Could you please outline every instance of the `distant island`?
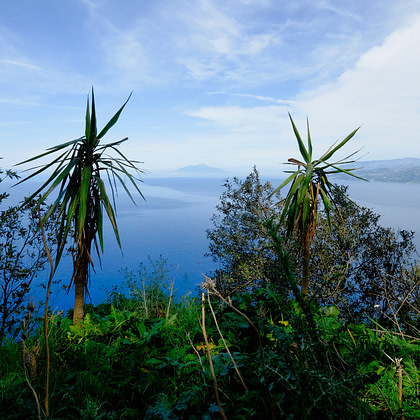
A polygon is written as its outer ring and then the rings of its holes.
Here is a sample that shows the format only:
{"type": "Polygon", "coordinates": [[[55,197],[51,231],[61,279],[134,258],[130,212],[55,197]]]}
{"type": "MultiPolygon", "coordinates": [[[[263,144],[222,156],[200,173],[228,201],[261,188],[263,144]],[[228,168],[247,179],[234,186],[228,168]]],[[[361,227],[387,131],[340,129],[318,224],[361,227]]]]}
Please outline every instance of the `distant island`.
{"type": "Polygon", "coordinates": [[[204,176],[213,175],[222,175],[228,173],[224,170],[219,168],[209,166],[205,164],[199,164],[195,165],[191,165],[180,168],[174,171],[179,174],[190,175],[200,176],[200,175],[204,176]]]}
{"type": "MultiPolygon", "coordinates": [[[[371,161],[363,161],[355,162],[352,166],[352,168],[359,168],[355,173],[356,175],[366,179],[369,181],[382,182],[411,183],[420,183],[420,158],[408,158],[371,161]]],[[[335,176],[341,179],[345,175],[339,174],[335,176]]]]}

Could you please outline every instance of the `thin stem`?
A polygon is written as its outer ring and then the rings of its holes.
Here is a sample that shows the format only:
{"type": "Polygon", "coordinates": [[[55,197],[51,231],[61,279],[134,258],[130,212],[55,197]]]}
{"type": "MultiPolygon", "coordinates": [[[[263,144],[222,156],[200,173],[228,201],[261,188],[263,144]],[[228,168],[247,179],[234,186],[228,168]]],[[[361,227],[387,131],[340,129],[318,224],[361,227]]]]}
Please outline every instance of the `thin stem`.
{"type": "Polygon", "coordinates": [[[309,273],[310,251],[310,230],[308,226],[307,225],[306,230],[303,234],[304,234],[303,247],[303,271],[302,290],[302,294],[307,297],[309,290],[309,273]]]}
{"type": "Polygon", "coordinates": [[[240,373],[236,363],[229,349],[221,331],[219,327],[215,313],[211,304],[210,295],[208,289],[207,291],[207,297],[210,309],[217,329],[225,347],[227,352],[228,353],[236,371],[244,388],[248,391],[248,389],[240,373]]]}
{"type": "Polygon", "coordinates": [[[202,314],[201,329],[202,329],[208,355],[210,368],[211,372],[215,391],[216,401],[220,411],[221,415],[224,420],[228,420],[226,416],[221,405],[217,380],[214,369],[213,364],[210,346],[208,341],[205,324],[205,297],[203,292],[202,295],[202,314]]]}
{"type": "Polygon", "coordinates": [[[189,333],[186,333],[187,337],[193,349],[197,355],[199,360],[199,362],[201,366],[203,371],[205,370],[203,365],[201,357],[198,351],[195,347],[192,341],[189,333]]]}
{"type": "Polygon", "coordinates": [[[37,202],[37,208],[39,220],[41,234],[44,247],[49,261],[50,267],[50,276],[49,276],[46,294],[46,298],[44,312],[43,329],[44,337],[46,348],[46,357],[47,361],[46,378],[45,401],[45,413],[46,417],[49,417],[49,390],[50,368],[50,351],[49,347],[48,326],[48,307],[51,285],[54,274],[54,267],[51,255],[45,236],[44,226],[42,220],[40,206],[37,202]]]}
{"type": "Polygon", "coordinates": [[[26,381],[32,392],[34,396],[36,402],[37,408],[38,419],[41,420],[41,407],[40,405],[38,396],[35,390],[32,386],[27,375],[27,372],[25,362],[26,347],[25,342],[27,340],[23,340],[23,357],[24,373],[26,381]]]}
{"type": "Polygon", "coordinates": [[[395,361],[398,379],[398,398],[400,407],[402,407],[403,384],[402,373],[402,366],[401,364],[402,358],[395,358],[395,361]]]}
{"type": "MultiPolygon", "coordinates": [[[[216,296],[224,303],[240,315],[246,319],[249,324],[255,331],[257,335],[262,369],[263,373],[263,383],[266,388],[269,400],[272,419],[276,419],[276,414],[275,414],[272,400],[270,390],[266,384],[265,380],[267,376],[266,373],[264,351],[260,331],[246,314],[242,312],[233,305],[230,299],[228,300],[224,298],[216,288],[213,280],[206,276],[204,276],[206,281],[202,285],[203,288],[212,293],[216,296]]],[[[204,300],[204,292],[202,296],[204,300]]]]}
{"type": "Polygon", "coordinates": [[[385,297],[386,301],[391,312],[392,312],[394,324],[396,325],[400,334],[403,335],[395,312],[390,302],[390,300],[388,296],[388,292],[386,288],[387,287],[384,287],[385,297]]]}
{"type": "Polygon", "coordinates": [[[411,294],[420,284],[420,278],[407,294],[402,302],[399,307],[395,314],[399,314],[398,313],[403,306],[406,302],[411,294]]]}
{"type": "Polygon", "coordinates": [[[173,283],[172,281],[171,286],[169,300],[166,315],[166,320],[168,320],[170,311],[171,301],[172,303],[173,290],[176,277],[178,269],[179,269],[179,265],[178,265],[174,276],[173,283]]]}
{"type": "MultiPolygon", "coordinates": [[[[23,339],[23,351],[22,355],[23,359],[23,366],[25,379],[34,396],[37,408],[38,419],[41,420],[41,405],[40,405],[38,396],[35,390],[31,384],[27,374],[26,362],[25,358],[27,353],[26,348],[26,336],[23,339]]],[[[32,315],[32,308],[31,310],[28,306],[28,321],[31,317],[32,315]]],[[[27,337],[27,327],[25,321],[24,322],[24,333],[27,337]]]]}

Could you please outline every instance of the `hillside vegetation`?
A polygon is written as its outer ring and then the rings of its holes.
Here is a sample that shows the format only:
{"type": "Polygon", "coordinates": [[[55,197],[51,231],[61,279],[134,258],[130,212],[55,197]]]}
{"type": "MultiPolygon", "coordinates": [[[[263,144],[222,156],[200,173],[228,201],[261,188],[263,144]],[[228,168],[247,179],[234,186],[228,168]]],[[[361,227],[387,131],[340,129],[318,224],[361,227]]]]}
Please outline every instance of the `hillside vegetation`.
{"type": "Polygon", "coordinates": [[[0,350],[0,417],[6,419],[43,418],[47,369],[50,373],[49,419],[246,419],[250,418],[349,419],[419,418],[420,352],[418,282],[418,270],[410,264],[412,245],[409,232],[396,233],[377,224],[379,217],[367,210],[349,204],[342,210],[348,215],[346,227],[334,219],[332,230],[321,228],[313,244],[311,298],[304,298],[299,290],[299,260],[293,244],[286,245],[266,220],[275,218],[280,209],[270,203],[273,186],[261,183],[255,169],[246,180],[228,181],[213,219],[214,227],[208,231],[211,255],[220,263],[220,270],[203,279],[202,289],[194,296],[174,297],[165,259],[139,265],[138,271],[127,273],[126,294],[117,288],[109,294],[107,303],[86,307],[84,321],[73,326],[71,313],[48,313],[49,366],[41,320],[31,304],[25,310],[25,318],[4,336],[0,350]]]}
{"type": "MultiPolygon", "coordinates": [[[[301,157],[288,160],[293,169],[279,187],[261,183],[257,168],[245,179],[227,180],[212,220],[213,227],[207,231],[209,253],[219,269],[204,276],[196,296],[175,297],[165,259],[140,264],[137,272],[126,271],[126,286],[110,292],[106,303],[86,306],[85,297],[89,292],[93,252],[100,258],[103,247],[103,220],[107,219],[120,246],[115,199],[118,184],[134,202],[130,188],[141,196],[138,162],[127,159],[118,148],[128,138],[104,144],[103,137],[117,121],[129,98],[100,132],[97,128],[93,88],[86,110],[85,136],[53,147],[23,163],[47,157],[53,160],[35,168],[21,183],[45,172],[52,175],[20,205],[0,212],[0,340],[0,419],[15,419],[416,419],[420,418],[420,268],[414,257],[413,232],[397,231],[380,226],[379,216],[349,200],[346,187],[331,183],[330,176],[338,173],[360,178],[344,165],[354,163],[354,153],[333,163],[331,159],[358,132],[357,128],[314,160],[308,122],[306,146],[289,114],[301,157]],[[68,251],[73,256],[73,270],[65,287],[75,289],[74,311],[53,313],[48,306],[50,288],[62,255],[68,251]],[[50,276],[45,282],[45,303],[27,301],[34,276],[48,265],[50,276]]],[[[0,172],[2,176],[16,178],[14,171],[0,172]]],[[[8,198],[6,193],[0,195],[0,202],[8,198]]]]}

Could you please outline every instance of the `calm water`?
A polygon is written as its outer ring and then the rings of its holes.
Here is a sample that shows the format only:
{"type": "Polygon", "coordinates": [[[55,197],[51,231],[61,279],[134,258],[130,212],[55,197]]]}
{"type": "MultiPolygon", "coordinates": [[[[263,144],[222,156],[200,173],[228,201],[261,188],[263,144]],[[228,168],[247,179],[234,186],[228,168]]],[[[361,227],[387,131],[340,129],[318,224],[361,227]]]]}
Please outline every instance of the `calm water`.
{"type": "MultiPolygon", "coordinates": [[[[166,258],[171,269],[171,277],[175,278],[175,288],[178,294],[195,293],[196,286],[203,281],[202,273],[208,273],[216,267],[209,257],[204,256],[208,248],[205,230],[212,226],[210,219],[223,191],[223,179],[207,178],[158,178],[145,180],[142,189],[147,201],[138,201],[138,207],[133,206],[122,191],[117,203],[119,228],[123,250],[119,249],[110,227],[106,225],[104,254],[102,258],[102,268],[96,263],[96,273],[92,274],[91,300],[95,303],[103,301],[106,295],[106,290],[111,290],[114,285],[121,285],[124,281],[124,276],[120,269],[136,270],[140,262],[147,263],[148,258],[157,259],[161,255],[166,258]]],[[[354,181],[349,184],[349,194],[358,204],[372,209],[382,216],[381,221],[383,226],[420,232],[419,210],[420,206],[420,184],[369,183],[354,181]]],[[[68,294],[56,287],[53,292],[51,306],[65,309],[72,306],[73,293],[68,294]]],[[[71,262],[68,258],[61,265],[56,277],[66,283],[71,276],[71,262]]],[[[35,295],[43,298],[44,290],[37,286],[34,290],[35,295]]],[[[420,251],[420,239],[416,236],[416,245],[420,251]]],[[[273,184],[278,185],[281,181],[273,179],[273,184]]]]}
{"type": "MultiPolygon", "coordinates": [[[[125,278],[122,270],[126,268],[135,271],[141,262],[148,264],[148,259],[156,260],[161,256],[167,260],[170,271],[170,278],[175,280],[174,290],[180,295],[190,292],[195,294],[196,286],[203,281],[203,273],[210,273],[215,267],[210,257],[204,257],[207,250],[206,228],[211,227],[211,219],[223,188],[221,179],[186,179],[182,178],[162,179],[147,179],[142,186],[142,191],[147,200],[137,199],[137,208],[122,191],[117,203],[117,214],[122,250],[118,246],[110,226],[105,226],[104,241],[104,254],[102,258],[102,268],[97,261],[95,267],[97,273],[92,273],[92,286],[90,290],[91,300],[95,303],[103,301],[106,297],[107,291],[124,283],[125,278]]],[[[52,307],[57,306],[61,309],[71,307],[73,302],[73,291],[68,295],[58,287],[52,297],[52,307]]],[[[72,271],[71,261],[64,261],[55,278],[67,281],[72,271]]]]}

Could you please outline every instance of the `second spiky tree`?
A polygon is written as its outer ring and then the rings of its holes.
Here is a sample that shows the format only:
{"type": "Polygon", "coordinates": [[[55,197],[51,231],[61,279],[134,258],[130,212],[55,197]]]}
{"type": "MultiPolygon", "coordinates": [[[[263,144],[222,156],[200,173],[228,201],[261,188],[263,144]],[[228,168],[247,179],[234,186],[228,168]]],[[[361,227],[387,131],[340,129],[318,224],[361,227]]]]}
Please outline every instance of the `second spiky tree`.
{"type": "Polygon", "coordinates": [[[290,188],[284,200],[284,206],[281,216],[281,223],[285,223],[287,227],[287,234],[290,238],[295,232],[297,234],[302,252],[302,294],[307,295],[309,291],[310,244],[315,232],[319,200],[320,196],[323,204],[328,222],[330,225],[330,211],[341,212],[334,201],[332,191],[338,189],[336,185],[330,182],[328,175],[342,173],[361,179],[353,173],[355,168],[348,169],[346,166],[356,161],[353,157],[359,150],[331,164],[328,160],[349,141],[360,128],[355,129],[343,140],[337,144],[335,143],[318,159],[313,160],[312,151],[312,142],[309,128],[309,124],[307,120],[307,148],[290,114],[289,116],[301,155],[301,159],[289,158],[287,163],[298,167],[295,171],[284,171],[291,174],[273,193],[273,195],[291,182],[290,188]]]}

